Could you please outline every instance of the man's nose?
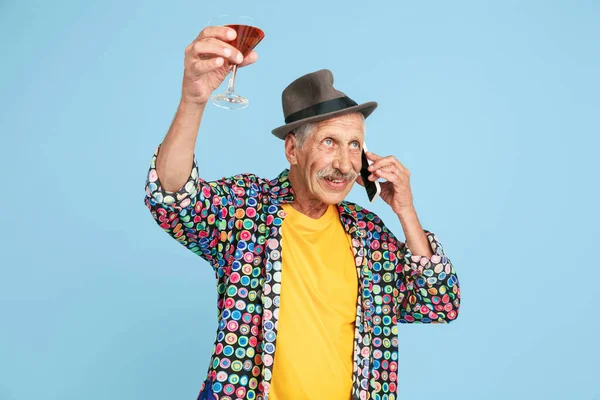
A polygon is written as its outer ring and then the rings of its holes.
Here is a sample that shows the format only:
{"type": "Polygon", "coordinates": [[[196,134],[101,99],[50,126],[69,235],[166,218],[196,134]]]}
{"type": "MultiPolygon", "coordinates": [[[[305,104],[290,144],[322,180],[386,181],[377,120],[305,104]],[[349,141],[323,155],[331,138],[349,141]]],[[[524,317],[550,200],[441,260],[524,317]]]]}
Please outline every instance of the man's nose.
{"type": "Polygon", "coordinates": [[[349,173],[352,169],[352,164],[351,164],[348,152],[340,149],[338,152],[336,157],[333,163],[333,167],[339,170],[344,174],[345,174],[349,173]]]}

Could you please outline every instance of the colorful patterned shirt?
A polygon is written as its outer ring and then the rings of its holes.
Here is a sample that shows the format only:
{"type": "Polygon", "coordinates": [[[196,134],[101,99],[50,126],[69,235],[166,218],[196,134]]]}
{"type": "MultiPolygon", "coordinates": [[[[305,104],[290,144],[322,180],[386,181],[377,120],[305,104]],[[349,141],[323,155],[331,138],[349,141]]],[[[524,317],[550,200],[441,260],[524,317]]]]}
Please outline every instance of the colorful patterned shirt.
{"type": "MultiPolygon", "coordinates": [[[[235,399],[268,400],[276,344],[280,297],[273,287],[281,284],[282,267],[281,252],[281,227],[286,214],[281,205],[293,202],[294,195],[286,168],[274,179],[261,178],[251,174],[241,174],[213,181],[200,179],[195,159],[187,182],[177,193],[162,189],[155,167],[160,145],[155,151],[147,178],[145,203],[158,225],[172,237],[211,265],[215,274],[218,299],[218,327],[210,363],[198,399],[231,400],[235,399]]],[[[393,235],[376,214],[349,201],[342,201],[338,206],[341,224],[351,237],[359,284],[354,339],[352,400],[381,399],[396,400],[398,375],[398,323],[448,323],[457,318],[460,302],[459,282],[454,268],[434,234],[424,229],[433,253],[432,257],[413,255],[410,249],[393,235]]]]}

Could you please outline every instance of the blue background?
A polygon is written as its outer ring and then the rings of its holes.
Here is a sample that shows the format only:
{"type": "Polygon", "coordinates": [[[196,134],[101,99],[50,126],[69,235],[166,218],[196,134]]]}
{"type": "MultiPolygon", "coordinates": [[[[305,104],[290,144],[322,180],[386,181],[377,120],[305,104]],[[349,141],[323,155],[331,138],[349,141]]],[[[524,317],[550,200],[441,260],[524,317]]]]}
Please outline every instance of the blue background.
{"type": "MultiPolygon", "coordinates": [[[[287,166],[282,143],[269,132],[282,123],[280,96],[283,87],[302,74],[326,67],[334,71],[337,87],[359,102],[378,100],[380,107],[367,121],[369,149],[382,155],[394,154],[410,171],[415,205],[423,227],[436,233],[459,273],[463,299],[459,320],[449,325],[400,325],[400,399],[597,399],[599,350],[598,173],[600,66],[600,3],[594,1],[392,2],[303,1],[299,2],[102,1],[0,2],[0,115],[2,191],[0,198],[0,400],[40,399],[194,399],[204,379],[216,330],[216,292],[211,267],[161,231],[143,204],[145,177],[152,153],[169,128],[180,96],[184,50],[212,16],[229,12],[254,16],[267,35],[258,48],[260,62],[239,72],[236,89],[251,100],[250,108],[235,113],[208,106],[196,149],[201,175],[210,180],[246,171],[272,178],[287,166]]],[[[402,239],[400,223],[382,200],[371,206],[402,239]]],[[[357,185],[348,199],[369,206],[364,191],[357,185]]]]}

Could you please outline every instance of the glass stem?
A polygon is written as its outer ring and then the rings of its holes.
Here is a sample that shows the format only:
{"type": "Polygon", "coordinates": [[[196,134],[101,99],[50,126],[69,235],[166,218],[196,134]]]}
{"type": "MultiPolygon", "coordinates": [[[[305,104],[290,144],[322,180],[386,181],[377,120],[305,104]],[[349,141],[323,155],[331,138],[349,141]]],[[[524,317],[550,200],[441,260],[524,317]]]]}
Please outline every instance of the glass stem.
{"type": "Polygon", "coordinates": [[[228,86],[227,93],[230,94],[234,92],[234,86],[237,69],[237,64],[234,64],[232,69],[232,73],[230,78],[228,86]]]}

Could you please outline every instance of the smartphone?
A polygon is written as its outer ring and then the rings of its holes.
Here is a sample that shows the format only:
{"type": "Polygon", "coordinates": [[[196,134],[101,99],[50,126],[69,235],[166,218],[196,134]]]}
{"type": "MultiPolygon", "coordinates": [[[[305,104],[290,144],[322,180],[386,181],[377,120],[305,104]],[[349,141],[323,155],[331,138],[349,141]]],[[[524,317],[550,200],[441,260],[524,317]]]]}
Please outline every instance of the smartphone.
{"type": "Polygon", "coordinates": [[[366,142],[363,145],[361,171],[360,171],[363,182],[370,202],[372,202],[379,196],[381,189],[380,185],[378,181],[370,181],[368,178],[371,173],[368,169],[369,166],[372,162],[368,160],[366,155],[367,149],[366,142]]]}

